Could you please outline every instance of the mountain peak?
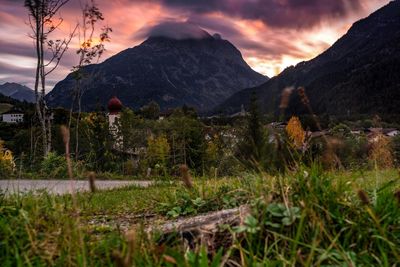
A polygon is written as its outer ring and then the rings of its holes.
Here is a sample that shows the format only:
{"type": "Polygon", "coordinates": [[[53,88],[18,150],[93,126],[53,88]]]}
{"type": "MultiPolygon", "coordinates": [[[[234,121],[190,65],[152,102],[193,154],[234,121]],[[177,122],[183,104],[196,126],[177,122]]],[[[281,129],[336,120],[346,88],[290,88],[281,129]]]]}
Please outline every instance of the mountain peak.
{"type": "Polygon", "coordinates": [[[148,35],[149,38],[156,37],[161,37],[178,40],[192,39],[196,39],[213,38],[208,32],[196,25],[191,23],[185,22],[165,22],[154,26],[149,30],[148,35]]]}
{"type": "MultiPolygon", "coordinates": [[[[270,113],[277,112],[282,90],[288,86],[305,86],[307,94],[314,111],[320,114],[337,114],[341,115],[364,114],[400,114],[399,102],[400,96],[400,76],[398,71],[400,67],[400,0],[391,2],[365,18],[354,23],[349,31],[324,52],[312,60],[302,62],[286,70],[262,85],[254,89],[246,89],[235,94],[217,109],[233,113],[237,111],[241,104],[247,104],[252,92],[256,90],[265,107],[264,111],[270,113]]],[[[307,112],[297,97],[293,95],[287,112],[294,113],[300,113],[307,112]]]]}
{"type": "Polygon", "coordinates": [[[20,101],[34,102],[35,98],[34,91],[27,87],[23,85],[17,83],[11,82],[7,82],[2,85],[0,85],[0,93],[6,96],[16,99],[20,101]]]}
{"type": "MultiPolygon", "coordinates": [[[[244,88],[259,85],[265,82],[268,78],[252,70],[244,60],[240,52],[233,44],[217,35],[213,36],[197,26],[186,23],[165,23],[160,26],[154,27],[150,30],[148,39],[139,45],[125,50],[99,64],[95,64],[86,69],[90,74],[84,82],[88,88],[82,98],[83,110],[92,110],[96,105],[96,101],[105,104],[112,95],[118,96],[125,106],[137,109],[147,104],[151,101],[156,101],[163,110],[186,105],[194,107],[200,111],[205,111],[215,107],[234,93],[244,88]],[[102,79],[95,78],[96,75],[102,79]]],[[[71,91],[74,87],[74,78],[70,75],[64,80],[58,83],[52,91],[46,96],[50,106],[71,107],[71,91]]]]}

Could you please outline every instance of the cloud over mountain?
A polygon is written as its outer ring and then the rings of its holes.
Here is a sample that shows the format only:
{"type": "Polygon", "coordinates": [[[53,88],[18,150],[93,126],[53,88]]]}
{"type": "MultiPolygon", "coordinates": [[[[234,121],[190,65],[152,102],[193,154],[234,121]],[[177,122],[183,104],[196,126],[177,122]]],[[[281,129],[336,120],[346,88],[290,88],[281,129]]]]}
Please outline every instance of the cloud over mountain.
{"type": "Polygon", "coordinates": [[[226,15],[235,16],[243,19],[252,20],[259,20],[271,27],[277,27],[300,28],[313,26],[325,19],[334,18],[340,18],[349,14],[350,12],[359,10],[363,7],[361,0],[234,0],[205,0],[199,1],[177,0],[161,0],[160,2],[167,6],[184,10],[196,14],[201,14],[215,12],[220,12],[226,15]]]}

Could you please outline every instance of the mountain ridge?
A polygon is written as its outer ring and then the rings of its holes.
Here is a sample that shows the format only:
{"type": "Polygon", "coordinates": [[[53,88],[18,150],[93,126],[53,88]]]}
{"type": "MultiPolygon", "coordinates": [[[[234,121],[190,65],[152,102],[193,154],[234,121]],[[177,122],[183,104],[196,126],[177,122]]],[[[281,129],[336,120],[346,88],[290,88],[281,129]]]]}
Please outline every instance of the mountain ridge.
{"type": "Polygon", "coordinates": [[[23,85],[17,83],[13,83],[7,82],[1,85],[0,86],[0,94],[7,96],[20,101],[26,101],[31,103],[35,102],[35,95],[33,90],[23,85]]]}
{"type": "MultiPolygon", "coordinates": [[[[152,101],[156,101],[162,109],[172,108],[184,105],[192,106],[201,111],[208,110],[214,107],[234,93],[244,88],[260,84],[267,80],[268,78],[252,70],[243,59],[239,50],[228,41],[216,36],[209,35],[204,38],[188,38],[178,40],[162,36],[151,36],[139,45],[122,51],[99,64],[89,65],[83,69],[88,73],[96,74],[96,78],[88,78],[84,85],[87,91],[83,94],[82,103],[86,110],[93,110],[98,103],[104,106],[108,99],[115,95],[120,98],[124,105],[136,109],[152,101]]],[[[72,100],[72,94],[75,83],[73,74],[69,74],[64,80],[60,81],[46,97],[50,106],[61,106],[69,108],[72,100]]]]}
{"type": "MultiPolygon", "coordinates": [[[[400,114],[400,76],[397,71],[400,67],[400,1],[393,1],[367,17],[354,23],[350,29],[328,49],[313,59],[298,64],[287,68],[281,73],[260,86],[243,90],[235,94],[214,110],[215,114],[222,110],[228,113],[237,112],[241,104],[248,105],[251,93],[256,92],[262,104],[263,111],[267,113],[278,113],[282,90],[289,86],[304,86],[314,110],[318,113],[345,115],[358,114],[393,113],[400,114]]],[[[296,93],[291,95],[288,113],[303,113],[307,112],[296,93]]]]}

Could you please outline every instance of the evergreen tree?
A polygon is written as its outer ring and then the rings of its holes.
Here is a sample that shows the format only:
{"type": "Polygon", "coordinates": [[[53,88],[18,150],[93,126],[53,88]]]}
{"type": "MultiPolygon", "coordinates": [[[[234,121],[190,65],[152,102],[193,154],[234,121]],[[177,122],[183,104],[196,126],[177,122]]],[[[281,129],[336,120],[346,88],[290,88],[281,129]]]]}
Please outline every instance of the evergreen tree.
{"type": "Polygon", "coordinates": [[[261,161],[265,144],[265,136],[262,124],[260,111],[259,110],[257,98],[255,93],[253,93],[251,99],[249,109],[249,114],[247,117],[247,122],[243,132],[242,140],[240,141],[239,146],[238,157],[243,161],[252,165],[256,164],[258,165],[261,161]]]}

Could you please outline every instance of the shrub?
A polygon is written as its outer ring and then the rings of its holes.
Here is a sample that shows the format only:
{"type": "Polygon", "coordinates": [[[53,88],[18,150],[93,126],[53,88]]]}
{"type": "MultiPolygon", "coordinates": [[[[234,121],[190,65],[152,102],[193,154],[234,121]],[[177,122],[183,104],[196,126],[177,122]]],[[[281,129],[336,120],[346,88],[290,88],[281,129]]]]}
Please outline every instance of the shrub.
{"type": "Polygon", "coordinates": [[[67,166],[66,159],[62,156],[58,155],[54,152],[50,152],[44,159],[41,164],[41,170],[42,174],[49,178],[68,178],[67,166]]]}
{"type": "Polygon", "coordinates": [[[4,148],[3,146],[3,142],[4,141],[0,140],[0,177],[5,178],[10,177],[8,176],[12,175],[15,165],[12,153],[10,150],[4,148]]]}

